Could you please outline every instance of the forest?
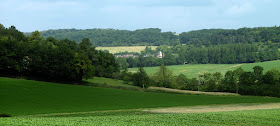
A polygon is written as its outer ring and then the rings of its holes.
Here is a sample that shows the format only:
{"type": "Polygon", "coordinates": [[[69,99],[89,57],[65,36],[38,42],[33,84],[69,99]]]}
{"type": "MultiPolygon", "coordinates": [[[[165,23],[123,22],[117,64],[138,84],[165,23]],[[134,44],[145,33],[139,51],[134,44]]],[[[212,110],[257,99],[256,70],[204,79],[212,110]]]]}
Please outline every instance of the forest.
{"type": "MultiPolygon", "coordinates": [[[[274,27],[261,27],[251,28],[229,29],[208,29],[196,30],[182,33],[178,34],[171,32],[162,32],[161,29],[156,28],[140,29],[132,31],[127,30],[107,29],[87,29],[83,30],[75,29],[69,29],[49,30],[40,32],[44,38],[51,37],[61,40],[62,39],[67,39],[72,40],[77,42],[81,42],[83,38],[89,38],[93,45],[94,46],[122,46],[145,45],[167,45],[172,46],[180,44],[193,45],[191,46],[200,47],[204,46],[208,47],[211,45],[230,44],[239,43],[246,44],[250,44],[255,43],[263,45],[267,44],[272,43],[278,47],[280,47],[280,29],[279,25],[274,27]]],[[[32,33],[24,33],[28,36],[32,33]]]]}
{"type": "MultiPolygon", "coordinates": [[[[42,36],[46,38],[48,37],[52,37],[58,39],[67,39],[72,40],[77,42],[81,42],[83,38],[89,38],[93,45],[94,46],[123,46],[144,45],[156,45],[156,46],[165,44],[168,45],[175,45],[179,43],[178,36],[171,32],[161,32],[161,29],[155,28],[150,28],[148,29],[141,29],[133,31],[126,30],[106,29],[89,29],[83,30],[73,29],[69,29],[49,30],[40,32],[42,36]]],[[[31,34],[32,33],[26,33],[27,36],[31,34]]]]}
{"type": "Polygon", "coordinates": [[[246,28],[241,28],[236,30],[234,29],[208,29],[193,31],[188,32],[184,32],[180,34],[180,41],[182,44],[193,45],[199,47],[204,46],[217,45],[222,44],[239,43],[248,44],[257,43],[261,43],[265,44],[270,43],[275,43],[279,48],[280,38],[280,27],[274,26],[276,27],[266,27],[246,28]]]}

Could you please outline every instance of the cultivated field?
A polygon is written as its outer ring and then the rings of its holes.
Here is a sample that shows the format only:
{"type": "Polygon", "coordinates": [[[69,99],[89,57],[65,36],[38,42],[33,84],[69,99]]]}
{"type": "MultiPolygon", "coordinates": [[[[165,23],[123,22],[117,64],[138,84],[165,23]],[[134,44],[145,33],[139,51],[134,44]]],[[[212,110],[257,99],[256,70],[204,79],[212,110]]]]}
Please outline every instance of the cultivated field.
{"type": "Polygon", "coordinates": [[[0,96],[3,96],[0,103],[1,108],[0,113],[8,113],[14,115],[31,115],[36,114],[80,112],[95,111],[110,110],[129,109],[150,108],[161,107],[186,106],[216,104],[251,103],[258,102],[262,103],[265,102],[280,102],[280,99],[276,98],[233,96],[193,95],[181,94],[152,93],[152,92],[135,91],[105,88],[84,86],[52,83],[28,80],[5,78],[0,78],[0,96]]]}
{"type": "MultiPolygon", "coordinates": [[[[216,72],[220,72],[224,75],[227,71],[236,69],[240,67],[244,69],[246,71],[253,71],[253,67],[258,65],[263,67],[265,72],[274,68],[280,70],[280,60],[275,60],[277,61],[271,61],[255,63],[234,64],[195,64],[179,65],[167,66],[168,69],[172,70],[174,75],[184,74],[185,75],[189,78],[197,77],[200,72],[208,72],[212,73],[216,72]]],[[[146,67],[143,69],[145,69],[148,75],[150,75],[158,71],[159,69],[159,67],[146,67]]],[[[129,68],[128,70],[131,72],[135,72],[139,69],[137,68],[129,68]]]]}
{"type": "MultiPolygon", "coordinates": [[[[76,85],[61,84],[29,80],[5,78],[0,77],[0,94],[1,98],[0,107],[0,114],[10,114],[14,117],[4,118],[0,118],[0,125],[176,125],[188,125],[223,124],[232,125],[236,122],[241,121],[240,124],[259,125],[277,125],[279,122],[280,110],[274,108],[271,110],[258,110],[234,112],[195,113],[185,114],[163,114],[151,111],[159,108],[163,109],[167,107],[191,107],[196,106],[237,105],[244,104],[249,105],[254,104],[263,104],[272,103],[278,105],[280,98],[247,96],[217,95],[209,95],[203,94],[197,95],[160,93],[139,91],[125,90],[76,85]],[[271,119],[269,122],[267,119],[271,119]],[[221,122],[221,117],[223,121],[221,122]],[[262,123],[257,123],[259,121],[262,123]]],[[[96,80],[87,80],[96,83],[118,83],[109,85],[122,86],[126,85],[120,81],[103,78],[96,78],[96,80]]]]}
{"type": "MultiPolygon", "coordinates": [[[[115,53],[128,51],[129,52],[137,52],[139,53],[147,47],[145,46],[121,46],[119,47],[96,47],[97,50],[109,50],[109,52],[114,54],[115,53]]],[[[150,46],[154,51],[157,47],[158,46],[150,46]]]]}
{"type": "Polygon", "coordinates": [[[104,112],[94,113],[80,114],[58,115],[42,116],[24,117],[0,118],[0,125],[27,126],[31,125],[42,126],[48,125],[65,126],[75,126],[79,125],[83,126],[88,125],[97,125],[95,126],[104,125],[140,125],[138,126],[147,125],[156,125],[160,126],[167,125],[180,125],[184,126],[203,125],[229,125],[252,126],[276,126],[280,125],[280,109],[265,109],[263,110],[235,111],[225,112],[194,113],[180,114],[165,114],[151,113],[140,111],[130,111],[104,112]]]}

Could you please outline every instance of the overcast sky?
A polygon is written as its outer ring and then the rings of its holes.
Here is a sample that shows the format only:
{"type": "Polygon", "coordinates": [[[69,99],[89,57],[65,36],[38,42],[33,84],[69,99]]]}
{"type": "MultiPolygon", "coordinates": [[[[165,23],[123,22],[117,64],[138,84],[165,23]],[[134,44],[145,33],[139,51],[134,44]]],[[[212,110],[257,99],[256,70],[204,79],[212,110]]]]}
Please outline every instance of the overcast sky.
{"type": "Polygon", "coordinates": [[[108,28],[132,30],[147,28],[159,28],[165,31],[170,31],[180,33],[184,31],[203,29],[218,28],[228,29],[246,27],[273,26],[280,26],[280,0],[0,0],[0,23],[7,27],[13,25],[22,32],[31,32],[37,30],[59,29],[70,28],[82,29],[101,28],[108,28]]]}

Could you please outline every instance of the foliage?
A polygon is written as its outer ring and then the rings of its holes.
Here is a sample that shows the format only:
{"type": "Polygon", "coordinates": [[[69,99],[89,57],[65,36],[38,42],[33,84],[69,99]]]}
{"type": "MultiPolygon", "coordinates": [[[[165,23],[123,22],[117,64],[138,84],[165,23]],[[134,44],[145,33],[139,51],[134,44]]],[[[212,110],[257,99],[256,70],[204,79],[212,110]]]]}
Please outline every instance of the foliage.
{"type": "Polygon", "coordinates": [[[256,42],[260,42],[266,44],[270,42],[276,43],[280,43],[280,27],[257,27],[255,28],[241,28],[236,30],[232,29],[206,29],[187,32],[184,32],[180,34],[180,41],[182,44],[193,45],[198,47],[205,46],[215,45],[224,44],[230,44],[237,43],[250,44],[256,42]]]}
{"type": "Polygon", "coordinates": [[[165,87],[169,88],[172,87],[172,83],[174,82],[173,79],[172,71],[168,70],[163,63],[160,68],[156,73],[151,76],[153,77],[151,77],[153,81],[151,82],[155,83],[153,84],[159,87],[165,87]]]}
{"type": "Polygon", "coordinates": [[[185,62],[193,64],[199,63],[201,64],[205,64],[209,63],[214,64],[225,64],[246,63],[252,63],[256,62],[261,61],[261,62],[266,61],[276,60],[279,59],[278,54],[279,56],[278,48],[272,48],[264,50],[254,45],[248,44],[228,44],[224,45],[219,45],[201,48],[199,47],[186,47],[182,46],[180,50],[174,53],[180,54],[180,58],[185,62]],[[266,56],[266,58],[262,57],[266,56]]]}
{"type": "Polygon", "coordinates": [[[140,67],[138,72],[133,74],[132,77],[133,85],[141,87],[144,89],[149,87],[150,85],[150,79],[143,68],[144,67],[140,67]]]}
{"type": "MultiPolygon", "coordinates": [[[[126,30],[106,29],[88,29],[84,30],[72,29],[66,29],[52,30],[42,31],[41,33],[45,38],[49,37],[53,37],[60,40],[66,38],[74,41],[81,42],[83,38],[89,38],[92,43],[96,46],[119,46],[144,45],[166,45],[175,46],[179,44],[183,44],[190,45],[197,47],[201,47],[205,46],[208,47],[212,45],[231,44],[240,43],[244,44],[261,43],[264,45],[271,43],[279,47],[280,37],[280,27],[259,27],[251,28],[229,29],[205,29],[186,32],[179,34],[179,36],[171,32],[161,32],[161,29],[155,28],[144,29],[140,29],[133,31],[126,30]]],[[[27,33],[28,36],[32,33],[27,33]]]]}
{"type": "MultiPolygon", "coordinates": [[[[72,29],[66,29],[52,30],[42,31],[41,33],[45,38],[49,37],[53,37],[60,40],[63,39],[69,39],[74,41],[81,42],[83,38],[89,38],[93,45],[98,46],[121,46],[142,45],[159,45],[163,44],[174,45],[175,43],[179,43],[178,40],[178,36],[171,32],[161,32],[161,29],[155,28],[150,28],[148,29],[140,29],[133,31],[126,30],[106,29],[88,29],[84,30],[72,29]]],[[[30,32],[29,34],[26,35],[30,35],[30,32]]]]}
{"type": "Polygon", "coordinates": [[[115,60],[115,58],[112,54],[101,51],[96,51],[89,39],[85,38],[78,44],[74,41],[66,40],[68,39],[58,40],[51,38],[44,39],[40,36],[40,32],[36,31],[28,37],[26,37],[13,26],[12,25],[9,29],[2,27],[0,30],[0,74],[2,76],[22,76],[30,78],[41,79],[51,81],[80,81],[84,79],[92,78],[94,75],[98,76],[113,77],[113,74],[119,72],[119,67],[115,60]]]}

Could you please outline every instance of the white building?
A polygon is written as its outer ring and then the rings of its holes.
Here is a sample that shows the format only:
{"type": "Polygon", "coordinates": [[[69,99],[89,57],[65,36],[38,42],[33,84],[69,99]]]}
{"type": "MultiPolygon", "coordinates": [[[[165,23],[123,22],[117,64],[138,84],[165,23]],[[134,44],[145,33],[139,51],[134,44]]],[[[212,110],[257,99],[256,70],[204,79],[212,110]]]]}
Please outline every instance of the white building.
{"type": "Polygon", "coordinates": [[[161,58],[165,57],[164,56],[164,55],[160,50],[159,53],[156,54],[156,57],[161,58]]]}

